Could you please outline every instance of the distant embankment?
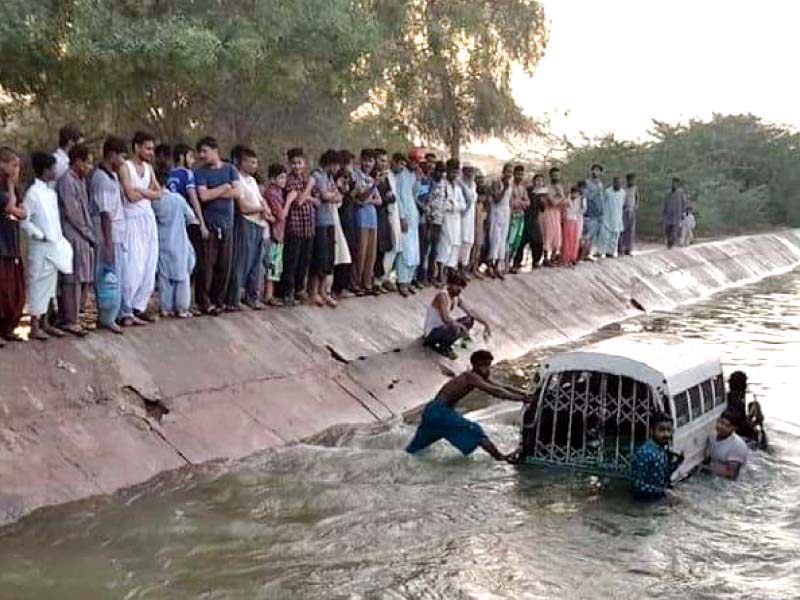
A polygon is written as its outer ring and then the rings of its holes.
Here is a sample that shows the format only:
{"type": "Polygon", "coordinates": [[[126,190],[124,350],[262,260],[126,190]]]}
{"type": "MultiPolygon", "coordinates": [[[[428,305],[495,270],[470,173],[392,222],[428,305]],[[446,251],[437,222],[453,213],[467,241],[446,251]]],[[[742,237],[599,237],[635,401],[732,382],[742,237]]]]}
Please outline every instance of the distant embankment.
{"type": "MultiPolygon", "coordinates": [[[[11,521],[36,508],[110,492],[145,481],[163,471],[220,458],[240,458],[257,451],[299,440],[339,423],[368,422],[385,419],[424,403],[447,377],[446,371],[462,366],[431,355],[419,342],[423,313],[432,291],[407,299],[395,295],[346,301],[337,309],[302,308],[163,322],[118,336],[97,333],[84,340],[57,340],[6,347],[0,354],[0,522],[11,521]]],[[[492,319],[494,334],[489,346],[500,359],[520,356],[535,347],[576,339],[609,323],[639,314],[631,299],[646,310],[669,309],[720,290],[793,268],[800,263],[800,231],[788,231],[713,242],[682,250],[660,251],[568,269],[549,269],[471,285],[465,294],[470,304],[492,319]]]]}

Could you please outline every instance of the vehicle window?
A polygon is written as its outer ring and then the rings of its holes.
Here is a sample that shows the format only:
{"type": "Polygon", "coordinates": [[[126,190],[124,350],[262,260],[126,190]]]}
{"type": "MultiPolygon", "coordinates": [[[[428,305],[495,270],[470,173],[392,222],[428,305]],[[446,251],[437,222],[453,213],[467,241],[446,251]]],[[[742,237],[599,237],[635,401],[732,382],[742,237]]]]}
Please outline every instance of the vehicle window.
{"type": "Polygon", "coordinates": [[[689,395],[691,407],[692,415],[692,419],[696,419],[703,414],[703,409],[701,395],[699,386],[695,386],[689,390],[689,395]]]}
{"type": "Polygon", "coordinates": [[[707,380],[702,383],[701,387],[703,399],[704,411],[706,412],[710,410],[715,406],[713,386],[713,380],[707,380]]]}
{"type": "Polygon", "coordinates": [[[716,377],[714,381],[715,401],[715,405],[717,406],[724,403],[726,401],[725,392],[724,382],[722,373],[716,377]]]}
{"type": "Polygon", "coordinates": [[[682,392],[674,397],[675,411],[675,415],[677,426],[681,426],[684,425],[690,421],[689,400],[687,392],[682,392]]]}

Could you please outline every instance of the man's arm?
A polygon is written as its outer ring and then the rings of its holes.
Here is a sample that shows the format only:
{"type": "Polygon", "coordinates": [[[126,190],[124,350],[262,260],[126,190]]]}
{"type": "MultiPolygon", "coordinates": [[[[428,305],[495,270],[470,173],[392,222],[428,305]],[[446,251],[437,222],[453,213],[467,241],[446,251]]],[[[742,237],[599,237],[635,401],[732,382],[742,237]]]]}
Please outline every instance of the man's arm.
{"type": "Polygon", "coordinates": [[[121,185],[125,195],[129,202],[137,202],[142,201],[145,197],[139,190],[134,187],[130,179],[127,168],[123,164],[123,168],[119,169],[119,176],[121,185]]]}
{"type": "Polygon", "coordinates": [[[739,471],[741,467],[741,463],[730,461],[726,462],[716,461],[712,459],[709,468],[711,472],[718,476],[733,480],[737,479],[739,471]]]}
{"type": "Polygon", "coordinates": [[[38,198],[35,192],[31,189],[26,194],[23,201],[23,206],[26,212],[26,218],[20,224],[21,228],[25,230],[33,240],[45,240],[45,233],[31,221],[32,217],[38,212],[38,198]]]}
{"type": "Polygon", "coordinates": [[[150,173],[150,180],[148,185],[148,189],[142,192],[145,197],[151,201],[160,199],[162,195],[162,190],[156,178],[155,174],[152,169],[148,169],[150,173]]]}
{"type": "Polygon", "coordinates": [[[202,210],[193,178],[190,181],[192,182],[192,186],[186,188],[186,192],[190,205],[201,228],[201,238],[206,239],[210,236],[202,213],[202,210]]]}
{"type": "Polygon", "coordinates": [[[207,203],[218,199],[222,197],[229,196],[233,193],[233,186],[229,183],[224,184],[211,189],[210,189],[203,183],[197,185],[197,195],[202,203],[207,203]]]}
{"type": "Polygon", "coordinates": [[[460,299],[459,305],[464,313],[479,323],[484,327],[485,331],[484,336],[488,338],[491,334],[491,329],[490,325],[486,319],[473,309],[469,308],[460,299]]]}
{"type": "Polygon", "coordinates": [[[512,401],[529,402],[530,398],[527,394],[516,391],[508,390],[491,382],[486,380],[475,373],[469,372],[469,382],[476,388],[494,397],[512,401]]]}

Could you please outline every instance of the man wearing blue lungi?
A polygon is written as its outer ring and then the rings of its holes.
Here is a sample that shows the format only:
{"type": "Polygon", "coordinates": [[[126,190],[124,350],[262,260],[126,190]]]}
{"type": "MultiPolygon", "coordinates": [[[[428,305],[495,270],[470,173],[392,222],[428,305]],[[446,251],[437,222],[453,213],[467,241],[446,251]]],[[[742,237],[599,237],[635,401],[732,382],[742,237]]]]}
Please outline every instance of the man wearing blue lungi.
{"type": "Polygon", "coordinates": [[[442,387],[434,399],[426,405],[419,425],[414,437],[405,450],[413,455],[442,438],[447,440],[465,455],[472,453],[479,446],[485,450],[495,459],[514,463],[518,458],[516,452],[507,454],[501,453],[478,424],[463,417],[455,408],[456,404],[474,389],[478,389],[492,396],[502,399],[524,402],[530,402],[530,396],[524,391],[490,381],[490,374],[493,357],[491,353],[485,350],[478,350],[470,358],[472,369],[457,376],[442,387]]]}

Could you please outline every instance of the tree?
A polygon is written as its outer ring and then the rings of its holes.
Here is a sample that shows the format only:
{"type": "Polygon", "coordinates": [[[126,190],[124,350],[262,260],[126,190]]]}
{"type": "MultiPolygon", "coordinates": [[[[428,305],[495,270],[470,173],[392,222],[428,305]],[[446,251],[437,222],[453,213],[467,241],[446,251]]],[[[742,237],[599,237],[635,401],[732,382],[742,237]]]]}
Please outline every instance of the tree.
{"type": "Polygon", "coordinates": [[[536,124],[524,114],[512,96],[511,71],[517,65],[530,75],[544,53],[547,37],[542,4],[532,0],[374,0],[384,46],[375,67],[380,73],[372,93],[373,101],[398,128],[420,134],[426,140],[445,143],[451,155],[457,157],[461,146],[475,138],[532,133],[536,124]]]}
{"type": "Polygon", "coordinates": [[[640,232],[647,237],[659,237],[662,233],[661,215],[664,197],[668,194],[671,177],[682,178],[697,216],[699,233],[707,235],[732,234],[780,224],[800,226],[800,173],[796,167],[800,159],[800,136],[786,128],[766,123],[752,115],[714,115],[710,121],[692,120],[685,124],[670,124],[654,121],[650,141],[643,143],[620,142],[609,135],[569,148],[562,169],[568,182],[585,178],[592,163],[598,162],[604,166],[607,177],[635,172],[645,200],[639,211],[640,232]]]}
{"type": "Polygon", "coordinates": [[[0,84],[10,100],[6,105],[7,112],[36,110],[46,122],[55,110],[86,120],[97,130],[127,130],[144,127],[154,130],[161,139],[174,140],[202,130],[220,133],[223,141],[258,142],[268,135],[271,141],[303,139],[308,134],[330,131],[335,139],[348,120],[350,111],[364,100],[368,84],[354,66],[378,49],[377,25],[367,6],[350,0],[249,0],[235,3],[210,0],[51,0],[31,4],[23,0],[8,0],[0,5],[0,50],[6,58],[0,66],[0,84]]]}

